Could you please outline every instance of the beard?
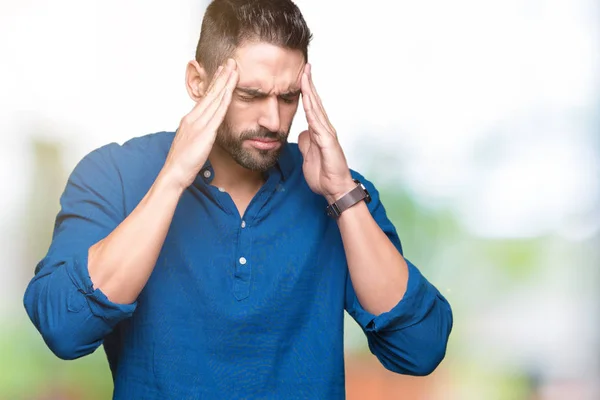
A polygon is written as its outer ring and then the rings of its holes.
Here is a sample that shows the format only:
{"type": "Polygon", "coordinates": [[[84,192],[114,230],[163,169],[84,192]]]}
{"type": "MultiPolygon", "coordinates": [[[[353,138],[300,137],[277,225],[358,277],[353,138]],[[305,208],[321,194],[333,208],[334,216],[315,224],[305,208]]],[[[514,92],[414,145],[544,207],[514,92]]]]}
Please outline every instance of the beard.
{"type": "Polygon", "coordinates": [[[218,129],[215,141],[225,152],[229,154],[236,163],[249,170],[259,172],[265,172],[275,165],[279,158],[281,151],[287,140],[289,132],[273,132],[263,128],[252,130],[246,130],[239,133],[234,132],[230,125],[224,121],[218,129]],[[247,149],[242,145],[246,139],[266,139],[279,141],[280,146],[274,149],[263,150],[252,147],[247,149]]]}

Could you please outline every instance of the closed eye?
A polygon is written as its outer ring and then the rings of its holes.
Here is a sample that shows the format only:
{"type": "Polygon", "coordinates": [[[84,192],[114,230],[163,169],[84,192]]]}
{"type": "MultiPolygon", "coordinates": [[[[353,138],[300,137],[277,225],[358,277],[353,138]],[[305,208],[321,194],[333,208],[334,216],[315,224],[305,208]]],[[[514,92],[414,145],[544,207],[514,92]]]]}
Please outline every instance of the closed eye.
{"type": "Polygon", "coordinates": [[[244,102],[251,102],[255,100],[257,98],[254,96],[238,96],[239,99],[244,102]]]}
{"type": "Polygon", "coordinates": [[[284,93],[279,96],[284,102],[288,104],[292,104],[298,101],[300,94],[300,90],[296,90],[298,91],[287,92],[289,93],[284,93]]]}
{"type": "Polygon", "coordinates": [[[295,103],[298,100],[299,96],[298,94],[293,94],[295,95],[283,95],[278,97],[285,103],[287,104],[291,104],[295,103]]]}
{"type": "MultiPolygon", "coordinates": [[[[264,99],[267,96],[246,96],[238,95],[238,97],[241,101],[246,102],[252,102],[256,100],[264,99]]],[[[280,101],[281,100],[286,104],[293,104],[297,101],[299,96],[289,97],[279,96],[280,101]]]]}
{"type": "MultiPolygon", "coordinates": [[[[256,100],[260,100],[269,97],[269,94],[260,91],[255,89],[243,88],[236,88],[237,96],[241,101],[246,102],[252,102],[256,100]]],[[[300,90],[284,93],[279,95],[278,99],[282,100],[285,104],[293,104],[298,101],[300,94],[300,90]]]]}

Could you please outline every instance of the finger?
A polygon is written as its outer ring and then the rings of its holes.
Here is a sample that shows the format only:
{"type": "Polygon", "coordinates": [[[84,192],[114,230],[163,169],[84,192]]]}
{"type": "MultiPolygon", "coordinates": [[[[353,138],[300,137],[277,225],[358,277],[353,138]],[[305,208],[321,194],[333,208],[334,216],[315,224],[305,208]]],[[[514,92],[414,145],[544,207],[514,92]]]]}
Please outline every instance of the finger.
{"type": "Polygon", "coordinates": [[[330,135],[336,136],[335,131],[331,125],[327,117],[323,112],[323,108],[319,106],[318,97],[314,91],[314,86],[311,86],[310,81],[310,70],[308,67],[303,76],[303,80],[302,84],[303,90],[303,100],[304,98],[304,92],[309,99],[311,111],[314,116],[326,130],[330,135]]]}
{"type": "Polygon", "coordinates": [[[200,118],[195,123],[200,129],[207,127],[213,119],[217,118],[217,127],[221,123],[229,105],[231,100],[233,90],[237,83],[238,76],[237,71],[233,71],[222,90],[208,106],[200,118]],[[220,118],[219,115],[221,115],[217,113],[223,106],[225,109],[220,118]]]}
{"type": "Polygon", "coordinates": [[[308,83],[308,78],[306,74],[302,78],[302,101],[305,113],[310,127],[312,127],[316,134],[320,135],[324,133],[327,134],[327,128],[323,119],[319,116],[315,107],[314,101],[311,95],[310,91],[310,87],[308,83]]]}
{"type": "Polygon", "coordinates": [[[214,101],[206,111],[203,116],[199,121],[199,124],[204,124],[207,130],[216,131],[219,126],[222,122],[230,105],[233,91],[237,85],[239,75],[237,71],[232,71],[232,73],[226,84],[223,88],[221,95],[218,97],[218,101],[214,101]]]}
{"type": "Polygon", "coordinates": [[[191,111],[189,116],[192,121],[195,121],[200,118],[208,107],[220,96],[222,91],[230,77],[232,73],[236,68],[235,62],[230,62],[231,58],[223,67],[220,73],[214,78],[205,94],[203,99],[198,102],[197,106],[191,111]]]}
{"type": "Polygon", "coordinates": [[[224,69],[224,65],[220,65],[214,75],[207,89],[207,92],[209,92],[213,87],[216,81],[222,73],[223,69],[224,69]]]}
{"type": "Polygon", "coordinates": [[[308,77],[308,81],[312,92],[312,97],[313,95],[315,105],[319,108],[326,120],[329,124],[329,119],[320,97],[317,91],[312,78],[312,65],[307,63],[306,72],[306,73],[308,77]]]}
{"type": "Polygon", "coordinates": [[[322,122],[317,118],[311,105],[309,96],[303,97],[303,104],[305,104],[305,113],[309,127],[309,131],[313,134],[320,136],[327,135],[327,133],[324,133],[326,129],[322,122]]]}
{"type": "MultiPolygon", "coordinates": [[[[307,119],[309,126],[308,132],[308,136],[320,147],[321,147],[331,142],[334,138],[327,130],[319,120],[314,116],[314,112],[309,108],[306,112],[307,119]]],[[[303,101],[305,99],[303,96],[303,101]]]]}
{"type": "MultiPolygon", "coordinates": [[[[184,117],[184,121],[190,124],[194,124],[204,113],[207,108],[214,100],[214,95],[209,96],[207,91],[202,99],[196,102],[196,103],[192,110],[184,117]]],[[[225,71],[221,71],[219,79],[224,79],[230,72],[225,71]]],[[[214,91],[214,84],[212,89],[211,87],[211,93],[215,92],[214,91]]]]}
{"type": "MultiPolygon", "coordinates": [[[[213,80],[209,86],[206,93],[207,95],[214,92],[214,91],[219,92],[219,87],[218,85],[222,83],[226,83],[228,78],[226,77],[221,78],[223,74],[219,74],[213,78],[213,80]]],[[[237,69],[237,64],[234,59],[228,58],[222,68],[226,73],[230,73],[232,71],[237,69]]]]}
{"type": "Polygon", "coordinates": [[[231,92],[225,92],[218,106],[213,114],[211,119],[208,120],[206,126],[206,130],[212,133],[215,137],[219,127],[222,124],[228,109],[231,102],[232,94],[231,92]]]}

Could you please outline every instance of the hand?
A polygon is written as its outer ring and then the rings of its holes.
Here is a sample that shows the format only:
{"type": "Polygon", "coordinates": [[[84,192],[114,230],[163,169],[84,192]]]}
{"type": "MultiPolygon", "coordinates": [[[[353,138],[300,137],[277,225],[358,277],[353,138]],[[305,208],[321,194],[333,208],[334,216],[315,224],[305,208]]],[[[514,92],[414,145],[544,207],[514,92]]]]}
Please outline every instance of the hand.
{"type": "Polygon", "coordinates": [[[301,83],[302,101],[309,127],[299,135],[298,143],[304,159],[303,170],[306,180],[311,190],[326,197],[330,205],[350,190],[356,186],[352,179],[349,168],[335,130],[329,120],[313,84],[311,73],[311,66],[307,63],[304,70],[301,83]]]}
{"type": "Polygon", "coordinates": [[[236,86],[239,78],[236,62],[230,58],[224,66],[219,67],[204,96],[187,115],[183,117],[172,144],[162,171],[182,190],[191,185],[206,161],[214,143],[217,131],[224,118],[231,101],[232,93],[236,86]]]}

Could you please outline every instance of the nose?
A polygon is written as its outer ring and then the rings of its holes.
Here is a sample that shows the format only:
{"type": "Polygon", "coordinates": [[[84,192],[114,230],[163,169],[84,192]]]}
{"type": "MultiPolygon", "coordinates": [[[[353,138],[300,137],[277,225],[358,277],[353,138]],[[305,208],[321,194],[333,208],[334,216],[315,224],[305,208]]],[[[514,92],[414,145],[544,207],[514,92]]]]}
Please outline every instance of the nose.
{"type": "Polygon", "coordinates": [[[280,129],[279,102],[275,96],[270,96],[264,99],[262,114],[258,122],[261,126],[267,129],[272,132],[278,132],[280,129]]]}

